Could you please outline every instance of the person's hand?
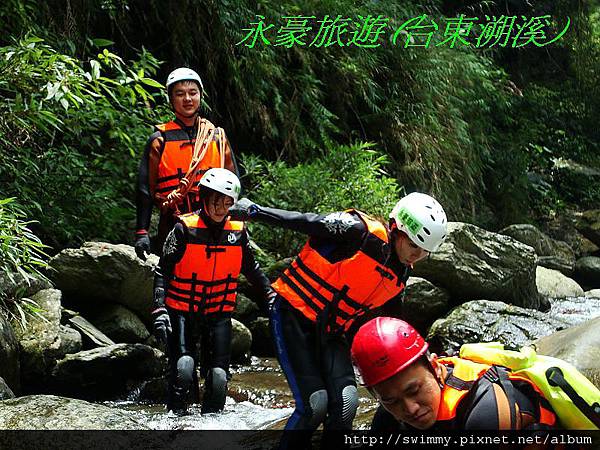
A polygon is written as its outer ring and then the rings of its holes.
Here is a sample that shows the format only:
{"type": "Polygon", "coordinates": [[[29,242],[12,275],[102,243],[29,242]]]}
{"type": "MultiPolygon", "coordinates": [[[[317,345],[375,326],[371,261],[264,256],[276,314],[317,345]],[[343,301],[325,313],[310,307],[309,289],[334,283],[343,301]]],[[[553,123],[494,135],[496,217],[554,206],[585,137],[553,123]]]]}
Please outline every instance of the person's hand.
{"type": "Polygon", "coordinates": [[[269,317],[272,311],[275,300],[277,296],[277,292],[273,291],[275,290],[270,290],[270,291],[266,296],[264,304],[264,313],[269,317]]]}
{"type": "Polygon", "coordinates": [[[257,212],[260,206],[245,197],[238,200],[229,210],[229,214],[232,220],[247,221],[257,212]]]}
{"type": "Polygon", "coordinates": [[[158,341],[162,342],[166,344],[168,339],[168,334],[172,332],[172,328],[169,315],[165,307],[161,308],[158,308],[151,313],[154,319],[153,325],[154,331],[154,335],[158,341]]]}
{"type": "Polygon", "coordinates": [[[137,255],[141,260],[146,261],[147,257],[150,253],[150,241],[147,230],[138,230],[136,233],[136,239],[134,247],[137,255]]]}

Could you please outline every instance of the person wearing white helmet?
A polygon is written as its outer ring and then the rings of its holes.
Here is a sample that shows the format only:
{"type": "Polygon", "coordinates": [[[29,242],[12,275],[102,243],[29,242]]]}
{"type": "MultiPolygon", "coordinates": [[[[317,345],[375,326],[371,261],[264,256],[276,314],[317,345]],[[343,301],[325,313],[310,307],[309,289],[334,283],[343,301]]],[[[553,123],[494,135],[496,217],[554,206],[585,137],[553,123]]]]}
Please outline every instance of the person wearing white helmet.
{"type": "Polygon", "coordinates": [[[197,211],[181,216],[167,237],[161,258],[155,271],[153,311],[155,337],[167,345],[169,361],[169,375],[167,409],[183,415],[187,409],[187,399],[190,391],[197,396],[198,384],[196,373],[197,360],[195,338],[200,335],[202,353],[201,374],[206,379],[201,413],[219,412],[224,406],[228,380],[232,333],[231,315],[236,306],[237,280],[240,273],[262,293],[261,306],[266,314],[268,303],[275,295],[267,278],[260,269],[254,258],[244,223],[230,219],[227,212],[238,199],[240,191],[240,182],[235,174],[225,168],[211,168],[203,175],[199,182],[202,207],[197,211]]]}
{"type": "Polygon", "coordinates": [[[174,120],[155,126],[156,130],[150,137],[145,148],[139,167],[136,203],[137,215],[135,251],[143,261],[151,250],[149,234],[150,222],[153,206],[159,207],[160,215],[157,237],[154,246],[154,252],[160,255],[166,235],[175,223],[175,216],[191,212],[200,206],[200,197],[198,182],[204,172],[213,167],[225,168],[237,174],[238,170],[233,152],[222,128],[216,128],[212,123],[200,117],[199,113],[204,86],[200,77],[193,69],[181,67],[172,71],[167,78],[166,87],[169,100],[175,116],[174,120]],[[197,138],[203,142],[196,143],[197,138]]]}
{"type": "Polygon", "coordinates": [[[438,250],[445,239],[447,222],[444,211],[437,201],[425,194],[410,194],[399,201],[390,215],[389,223],[385,224],[357,210],[320,214],[295,212],[260,206],[247,199],[239,200],[230,211],[231,216],[243,220],[255,220],[307,234],[309,239],[293,263],[272,286],[277,293],[271,309],[271,329],[280,364],[286,376],[296,403],[294,412],[286,424],[286,430],[303,430],[309,432],[295,435],[284,434],[280,447],[310,448],[310,434],[322,423],[325,431],[351,429],[358,404],[358,396],[347,336],[371,313],[391,301],[400,301],[411,267],[432,252],[438,250]]]}

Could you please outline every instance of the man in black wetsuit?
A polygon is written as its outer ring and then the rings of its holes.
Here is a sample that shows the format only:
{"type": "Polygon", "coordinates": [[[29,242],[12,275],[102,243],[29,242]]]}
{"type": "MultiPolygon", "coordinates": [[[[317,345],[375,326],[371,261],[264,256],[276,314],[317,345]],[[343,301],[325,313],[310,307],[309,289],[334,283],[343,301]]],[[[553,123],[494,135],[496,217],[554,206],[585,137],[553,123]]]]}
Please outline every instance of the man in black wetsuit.
{"type": "Polygon", "coordinates": [[[207,137],[207,146],[199,164],[199,169],[189,181],[192,188],[176,201],[167,201],[170,194],[176,191],[190,167],[198,130],[199,122],[210,128],[215,126],[205,119],[198,120],[203,90],[203,84],[198,74],[192,69],[181,67],[171,72],[167,79],[166,85],[170,103],[176,118],[164,124],[156,125],[156,130],[148,139],[139,167],[136,202],[137,216],[135,251],[143,261],[151,250],[151,244],[148,234],[153,206],[158,207],[160,214],[157,237],[153,246],[154,253],[160,255],[166,236],[175,224],[177,215],[191,212],[201,207],[198,182],[207,169],[218,167],[225,168],[239,175],[233,152],[222,128],[215,128],[214,133],[207,137]]]}

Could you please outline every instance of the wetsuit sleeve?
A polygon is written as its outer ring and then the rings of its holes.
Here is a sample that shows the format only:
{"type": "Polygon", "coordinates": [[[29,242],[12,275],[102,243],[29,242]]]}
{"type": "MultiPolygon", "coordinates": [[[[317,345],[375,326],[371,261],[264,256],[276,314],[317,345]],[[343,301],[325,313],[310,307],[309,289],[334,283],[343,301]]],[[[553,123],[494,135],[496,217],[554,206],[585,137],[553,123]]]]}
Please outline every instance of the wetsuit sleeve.
{"type": "Polygon", "coordinates": [[[158,169],[158,163],[164,142],[159,131],[151,135],[145,147],[138,169],[138,179],[136,197],[136,230],[149,230],[153,203],[153,199],[158,169]]]}
{"type": "Polygon", "coordinates": [[[255,287],[260,290],[264,300],[272,291],[268,277],[261,270],[257,261],[255,260],[247,232],[244,230],[241,240],[242,244],[242,264],[241,271],[250,283],[255,287]]]}
{"type": "Polygon", "coordinates": [[[252,216],[252,220],[257,220],[268,224],[285,228],[315,237],[328,239],[339,242],[354,241],[363,239],[367,230],[366,226],[356,215],[346,212],[335,212],[325,215],[310,213],[304,213],[260,206],[252,216]]]}
{"type": "Polygon", "coordinates": [[[155,269],[154,284],[154,308],[160,307],[164,307],[164,296],[157,295],[157,289],[165,291],[172,276],[175,265],[181,260],[185,251],[187,243],[187,232],[185,227],[182,223],[178,222],[170,232],[167,237],[163,249],[163,254],[160,259],[158,264],[155,269]]]}

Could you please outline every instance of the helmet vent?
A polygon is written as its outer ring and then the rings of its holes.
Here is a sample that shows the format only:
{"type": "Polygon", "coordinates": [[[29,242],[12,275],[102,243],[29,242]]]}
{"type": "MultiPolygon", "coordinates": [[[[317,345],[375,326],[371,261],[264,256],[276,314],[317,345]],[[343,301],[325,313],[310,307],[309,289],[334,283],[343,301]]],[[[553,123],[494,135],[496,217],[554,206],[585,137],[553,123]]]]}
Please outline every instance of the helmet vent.
{"type": "Polygon", "coordinates": [[[434,221],[435,222],[436,221],[435,217],[431,214],[430,216],[433,222],[434,221]]]}
{"type": "Polygon", "coordinates": [[[420,235],[417,235],[417,237],[420,241],[424,243],[425,242],[424,238],[420,235]]]}
{"type": "Polygon", "coordinates": [[[431,235],[431,233],[427,228],[423,227],[423,231],[429,236],[431,235]]]}

